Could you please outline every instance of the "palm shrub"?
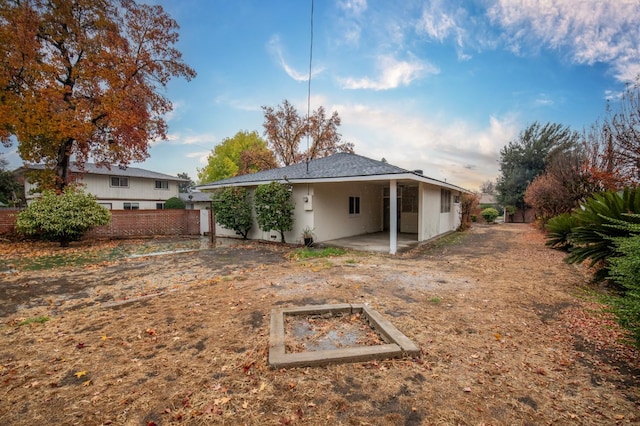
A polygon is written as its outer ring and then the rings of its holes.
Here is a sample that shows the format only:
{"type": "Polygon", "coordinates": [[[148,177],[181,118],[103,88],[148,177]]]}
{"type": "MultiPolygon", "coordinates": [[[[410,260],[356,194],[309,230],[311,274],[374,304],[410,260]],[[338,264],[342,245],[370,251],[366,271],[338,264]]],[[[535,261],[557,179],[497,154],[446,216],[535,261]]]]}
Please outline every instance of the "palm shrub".
{"type": "Polygon", "coordinates": [[[552,218],[545,224],[545,228],[547,231],[545,244],[552,248],[568,251],[572,248],[571,235],[574,228],[578,225],[578,221],[575,215],[568,213],[563,213],[552,218]]]}
{"type": "Polygon", "coordinates": [[[84,193],[82,189],[70,185],[60,195],[50,190],[43,191],[41,197],[33,201],[27,208],[19,214],[16,223],[17,229],[22,233],[29,236],[36,236],[46,240],[59,242],[62,247],[68,246],[70,242],[79,240],[87,231],[96,226],[105,225],[110,222],[111,216],[109,210],[99,205],[93,195],[84,193]]]}
{"type": "Polygon", "coordinates": [[[251,203],[248,190],[241,187],[227,187],[215,193],[212,198],[216,222],[228,229],[234,230],[246,240],[253,223],[251,203]]]}
{"type": "Polygon", "coordinates": [[[616,250],[614,239],[618,237],[626,237],[630,235],[630,231],[622,226],[617,226],[620,222],[639,223],[640,218],[626,213],[640,213],[640,188],[626,188],[621,194],[613,191],[608,191],[594,194],[583,203],[574,213],[577,224],[572,230],[569,237],[573,246],[566,259],[568,263],[581,263],[588,260],[590,266],[600,265],[601,273],[606,277],[608,259],[616,255],[616,250]]]}

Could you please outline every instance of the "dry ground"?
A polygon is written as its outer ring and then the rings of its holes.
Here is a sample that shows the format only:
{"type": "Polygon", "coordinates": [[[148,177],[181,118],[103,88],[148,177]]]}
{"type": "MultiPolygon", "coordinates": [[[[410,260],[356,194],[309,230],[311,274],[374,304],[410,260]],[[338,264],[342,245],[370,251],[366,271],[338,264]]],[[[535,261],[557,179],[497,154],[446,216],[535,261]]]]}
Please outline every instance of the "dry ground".
{"type": "MultiPolygon", "coordinates": [[[[97,425],[230,424],[391,425],[470,424],[516,425],[561,424],[630,424],[640,422],[640,356],[617,341],[622,333],[583,290],[589,276],[584,269],[564,264],[563,254],[545,248],[542,234],[526,225],[479,226],[396,257],[352,252],[328,259],[296,260],[286,256],[293,249],[253,243],[188,252],[31,271],[0,272],[0,425],[68,424],[97,425]],[[272,370],[267,364],[270,310],[275,307],[343,302],[368,303],[422,348],[422,356],[415,358],[307,368],[272,370]],[[50,321],[19,325],[39,317],[50,317],[50,321]]],[[[51,246],[0,244],[5,264],[24,262],[35,249],[40,255],[61,250],[51,246]]],[[[80,253],[98,249],[82,245],[76,248],[80,253]]]]}

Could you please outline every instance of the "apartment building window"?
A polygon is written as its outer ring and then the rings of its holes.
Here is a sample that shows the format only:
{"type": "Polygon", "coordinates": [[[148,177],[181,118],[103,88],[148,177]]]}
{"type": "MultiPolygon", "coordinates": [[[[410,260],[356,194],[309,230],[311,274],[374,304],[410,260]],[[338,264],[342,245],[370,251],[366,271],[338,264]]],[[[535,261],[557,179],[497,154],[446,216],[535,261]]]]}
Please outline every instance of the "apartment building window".
{"type": "Polygon", "coordinates": [[[124,202],[123,205],[124,210],[139,210],[139,203],[135,202],[124,202]]]}
{"type": "Polygon", "coordinates": [[[168,190],[169,189],[169,185],[168,180],[156,180],[155,183],[155,188],[158,189],[164,189],[168,190]]]}
{"type": "Polygon", "coordinates": [[[441,213],[447,213],[451,211],[451,190],[441,189],[441,213]]]}
{"type": "Polygon", "coordinates": [[[164,209],[164,203],[156,203],[156,209],[164,209]]]}
{"type": "Polygon", "coordinates": [[[360,197],[350,196],[349,199],[349,215],[359,215],[360,213],[360,197]]]}
{"type": "Polygon", "coordinates": [[[110,186],[113,187],[123,187],[128,188],[129,186],[129,181],[128,177],[124,177],[112,176],[110,178],[110,186]]]}

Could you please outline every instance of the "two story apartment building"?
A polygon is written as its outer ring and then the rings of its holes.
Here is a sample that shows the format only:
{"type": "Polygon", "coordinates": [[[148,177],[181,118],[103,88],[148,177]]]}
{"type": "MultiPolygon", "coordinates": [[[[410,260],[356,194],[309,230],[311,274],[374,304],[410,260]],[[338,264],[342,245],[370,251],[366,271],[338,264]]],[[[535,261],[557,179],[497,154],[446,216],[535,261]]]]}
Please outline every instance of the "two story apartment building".
{"type": "MultiPolygon", "coordinates": [[[[92,163],[86,163],[82,171],[76,165],[71,166],[72,179],[76,182],[83,185],[86,192],[96,196],[98,203],[111,210],[138,210],[163,209],[165,201],[173,197],[178,197],[179,191],[179,184],[188,180],[169,175],[134,167],[119,168],[115,167],[108,169],[104,167],[99,167],[92,163]]],[[[19,175],[25,176],[24,186],[26,199],[28,204],[38,195],[30,193],[34,186],[29,181],[27,171],[32,170],[43,169],[42,165],[25,165],[14,172],[19,175]]]]}

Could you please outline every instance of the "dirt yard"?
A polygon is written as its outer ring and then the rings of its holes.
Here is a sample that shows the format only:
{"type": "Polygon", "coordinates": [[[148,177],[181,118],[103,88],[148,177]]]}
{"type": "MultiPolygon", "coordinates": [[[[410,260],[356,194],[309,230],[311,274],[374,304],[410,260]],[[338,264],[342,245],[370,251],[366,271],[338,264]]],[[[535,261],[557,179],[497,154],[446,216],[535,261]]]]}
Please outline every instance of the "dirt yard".
{"type": "Polygon", "coordinates": [[[252,243],[236,245],[221,242],[215,248],[184,242],[184,252],[155,255],[159,247],[151,247],[141,256],[124,258],[127,251],[114,242],[92,245],[84,243],[66,252],[52,245],[0,244],[0,385],[0,425],[72,424],[91,425],[239,424],[254,425],[448,425],[631,424],[640,422],[640,355],[620,342],[623,333],[592,301],[585,285],[590,275],[582,268],[564,264],[562,253],[545,248],[542,234],[526,225],[479,226],[395,257],[355,252],[332,258],[295,260],[292,247],[252,243]],[[272,370],[267,364],[270,310],[277,307],[327,303],[364,303],[372,306],[422,349],[421,357],[319,367],[272,370]]]}

